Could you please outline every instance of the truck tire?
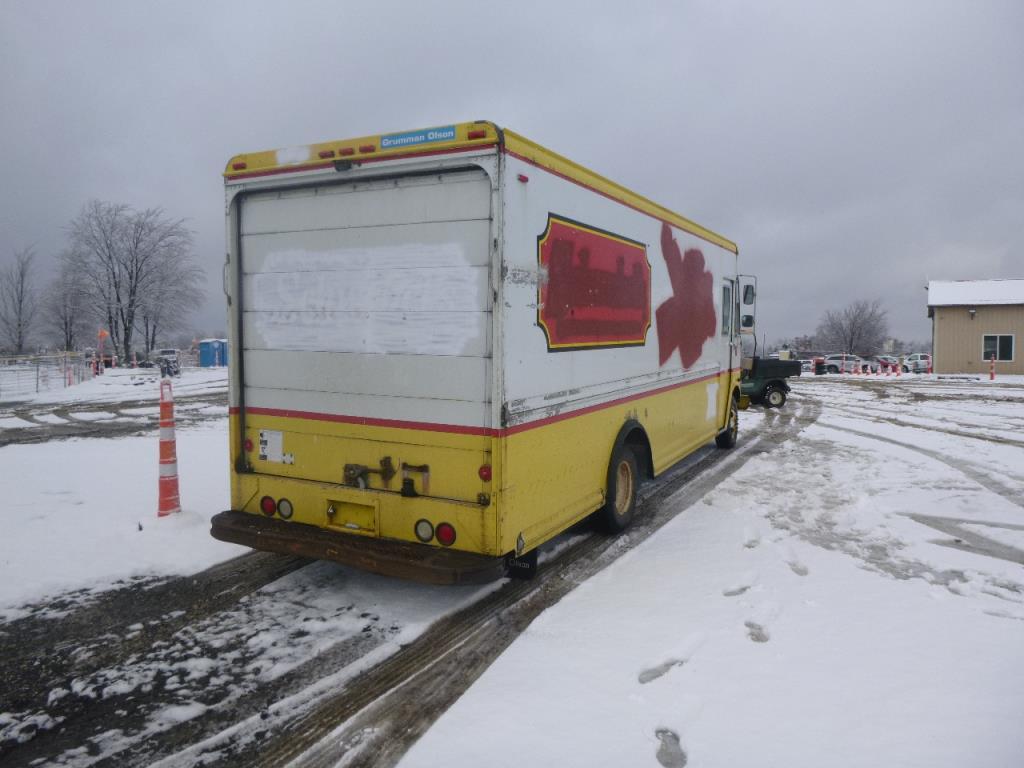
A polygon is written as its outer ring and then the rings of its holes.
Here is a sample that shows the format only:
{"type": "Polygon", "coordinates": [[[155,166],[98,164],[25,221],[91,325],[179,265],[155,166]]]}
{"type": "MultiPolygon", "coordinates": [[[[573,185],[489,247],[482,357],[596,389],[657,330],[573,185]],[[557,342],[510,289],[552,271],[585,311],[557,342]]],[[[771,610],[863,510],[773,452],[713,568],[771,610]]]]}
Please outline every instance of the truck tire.
{"type": "Polygon", "coordinates": [[[730,405],[726,428],[716,436],[716,444],[719,449],[729,449],[735,446],[738,438],[738,406],[736,398],[734,396],[730,401],[730,405]]]}
{"type": "Polygon", "coordinates": [[[614,450],[608,471],[606,503],[598,512],[596,519],[599,528],[608,533],[618,533],[626,529],[632,520],[635,510],[638,484],[640,479],[637,460],[631,448],[625,445],[620,445],[614,450]]]}
{"type": "Polygon", "coordinates": [[[766,406],[772,408],[777,408],[781,407],[785,404],[787,397],[785,390],[780,387],[773,387],[768,388],[765,394],[764,401],[766,406]]]}
{"type": "Polygon", "coordinates": [[[837,374],[839,373],[839,369],[837,366],[831,365],[827,367],[827,369],[828,373],[833,374],[837,374]]]}

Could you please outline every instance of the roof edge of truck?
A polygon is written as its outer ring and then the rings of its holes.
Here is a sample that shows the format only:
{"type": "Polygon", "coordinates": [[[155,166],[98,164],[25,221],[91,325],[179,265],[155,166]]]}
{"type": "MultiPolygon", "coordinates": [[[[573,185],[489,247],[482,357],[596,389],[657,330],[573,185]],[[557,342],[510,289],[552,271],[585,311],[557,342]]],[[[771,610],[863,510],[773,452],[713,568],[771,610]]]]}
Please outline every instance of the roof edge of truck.
{"type": "Polygon", "coordinates": [[[734,242],[651,200],[597,173],[510,130],[504,129],[489,121],[473,121],[417,130],[331,141],[297,147],[235,155],[229,160],[223,174],[226,183],[250,178],[323,169],[343,162],[361,163],[415,156],[449,154],[497,145],[502,151],[663,221],[734,253],[739,253],[734,242]]]}

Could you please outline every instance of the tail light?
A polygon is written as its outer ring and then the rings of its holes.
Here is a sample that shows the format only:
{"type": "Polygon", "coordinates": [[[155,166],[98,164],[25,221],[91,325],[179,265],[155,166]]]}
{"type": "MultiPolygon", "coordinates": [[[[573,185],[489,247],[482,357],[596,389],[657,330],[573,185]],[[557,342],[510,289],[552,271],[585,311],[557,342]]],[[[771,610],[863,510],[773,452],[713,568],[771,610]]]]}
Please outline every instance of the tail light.
{"type": "Polygon", "coordinates": [[[273,516],[277,510],[277,503],[272,497],[268,496],[261,497],[260,508],[263,513],[268,516],[273,516]]]}
{"type": "Polygon", "coordinates": [[[483,464],[478,470],[478,475],[481,480],[485,482],[490,482],[492,478],[492,467],[488,464],[483,464]]]}
{"type": "Polygon", "coordinates": [[[434,529],[432,524],[426,519],[421,519],[415,524],[414,531],[417,538],[422,542],[426,543],[432,541],[434,534],[434,529]]]}
{"type": "Polygon", "coordinates": [[[440,523],[436,528],[436,537],[438,542],[444,546],[450,546],[456,541],[456,532],[453,526],[448,523],[440,523]]]}

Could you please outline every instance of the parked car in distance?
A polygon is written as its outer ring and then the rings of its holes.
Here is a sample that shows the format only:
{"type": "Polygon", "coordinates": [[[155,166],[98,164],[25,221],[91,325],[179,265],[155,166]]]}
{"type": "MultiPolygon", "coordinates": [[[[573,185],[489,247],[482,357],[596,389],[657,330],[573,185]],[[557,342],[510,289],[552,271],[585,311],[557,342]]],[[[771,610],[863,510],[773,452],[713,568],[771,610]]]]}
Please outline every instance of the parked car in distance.
{"type": "Polygon", "coordinates": [[[864,364],[864,360],[857,355],[849,354],[834,354],[824,357],[826,373],[854,373],[859,372],[864,364]]]}
{"type": "Polygon", "coordinates": [[[813,360],[809,359],[800,359],[801,369],[802,372],[813,372],[814,365],[813,360]]]}
{"type": "Polygon", "coordinates": [[[903,358],[903,372],[927,373],[931,367],[931,363],[932,359],[930,354],[924,353],[915,353],[903,358]]]}

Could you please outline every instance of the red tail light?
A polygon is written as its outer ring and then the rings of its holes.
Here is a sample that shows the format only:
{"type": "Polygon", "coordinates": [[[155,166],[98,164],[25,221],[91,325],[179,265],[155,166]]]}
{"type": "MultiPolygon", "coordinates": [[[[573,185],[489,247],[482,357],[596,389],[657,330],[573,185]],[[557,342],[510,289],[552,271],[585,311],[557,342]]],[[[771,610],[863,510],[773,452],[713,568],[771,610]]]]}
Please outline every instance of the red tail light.
{"type": "Polygon", "coordinates": [[[456,532],[453,526],[448,523],[440,523],[436,528],[435,534],[438,542],[445,546],[450,546],[456,541],[456,532]]]}
{"type": "Polygon", "coordinates": [[[478,475],[482,481],[486,482],[490,482],[492,478],[492,470],[491,465],[487,464],[481,465],[478,471],[478,475]]]}
{"type": "Polygon", "coordinates": [[[277,505],[274,499],[269,496],[263,496],[260,502],[261,511],[268,516],[273,516],[277,510],[277,505]]]}

